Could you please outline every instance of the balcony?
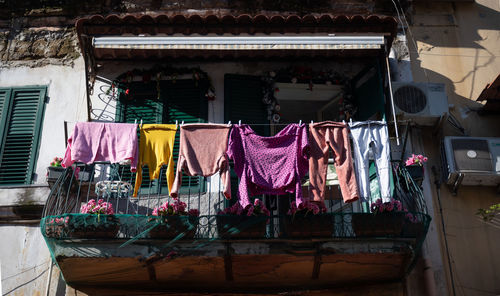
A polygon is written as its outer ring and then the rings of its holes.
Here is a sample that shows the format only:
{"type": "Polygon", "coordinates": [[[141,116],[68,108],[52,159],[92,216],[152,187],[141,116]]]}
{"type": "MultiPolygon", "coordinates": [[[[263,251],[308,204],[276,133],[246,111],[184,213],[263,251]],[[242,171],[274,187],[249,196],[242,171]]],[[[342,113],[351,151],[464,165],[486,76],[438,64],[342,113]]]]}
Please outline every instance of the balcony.
{"type": "Polygon", "coordinates": [[[280,291],[291,289],[316,289],[342,285],[356,285],[377,282],[393,282],[401,279],[412,269],[430,222],[421,190],[403,166],[393,163],[393,194],[412,215],[412,222],[405,218],[404,214],[376,215],[369,213],[369,204],[359,202],[345,204],[335,186],[329,187],[326,201],[327,213],[302,217],[286,215],[293,197],[260,196],[270,210],[270,216],[235,217],[217,214],[230,205],[220,191],[221,186],[219,177],[203,178],[185,176],[179,200],[185,202],[188,209],[198,209],[200,216],[171,217],[162,222],[152,215],[153,209],[166,201],[172,201],[163,185],[164,171],[158,181],[144,181],[137,197],[132,197],[135,176],[124,166],[97,163],[92,165],[78,165],[78,169],[65,169],[58,178],[53,180],[41,223],[41,229],[51,253],[61,270],[67,283],[77,289],[91,294],[100,293],[111,295],[115,293],[173,292],[280,291]],[[81,205],[92,199],[101,199],[113,205],[115,215],[100,215],[80,214],[81,205]]]}

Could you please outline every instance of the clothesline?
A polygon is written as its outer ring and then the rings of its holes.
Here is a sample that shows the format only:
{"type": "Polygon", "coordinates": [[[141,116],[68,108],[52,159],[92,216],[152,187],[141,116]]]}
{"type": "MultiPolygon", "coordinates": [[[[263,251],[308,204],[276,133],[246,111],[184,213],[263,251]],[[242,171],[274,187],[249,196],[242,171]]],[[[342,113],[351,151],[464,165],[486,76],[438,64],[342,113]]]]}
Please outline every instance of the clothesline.
{"type": "Polygon", "coordinates": [[[296,204],[302,204],[301,180],[309,170],[311,186],[318,189],[313,191],[314,200],[323,201],[328,159],[330,146],[336,151],[345,151],[336,156],[342,165],[335,165],[345,202],[370,197],[370,181],[368,177],[368,152],[375,143],[374,159],[376,159],[382,199],[388,199],[390,195],[390,146],[387,126],[384,121],[349,122],[349,127],[329,121],[319,122],[310,129],[301,124],[289,124],[273,137],[259,137],[248,124],[206,124],[180,130],[179,149],[176,172],[174,172],[173,150],[177,129],[166,129],[154,124],[146,133],[142,128],[139,138],[135,124],[111,124],[92,122],[81,122],[76,125],[73,134],[68,141],[67,149],[62,163],[63,167],[69,167],[75,162],[91,163],[101,161],[109,161],[114,164],[128,159],[131,164],[130,171],[137,171],[133,196],[137,196],[142,183],[143,166],[154,167],[155,171],[150,171],[150,179],[157,179],[160,173],[161,165],[165,164],[169,167],[165,173],[170,195],[174,198],[182,184],[182,170],[191,176],[197,175],[207,177],[219,172],[224,183],[224,196],[230,197],[229,159],[233,160],[236,173],[240,179],[238,196],[241,206],[246,207],[250,202],[249,196],[261,194],[280,194],[296,192],[296,204]],[[261,176],[258,184],[253,184],[253,180],[250,176],[261,176]],[[351,149],[350,136],[356,149],[351,149]],[[311,155],[304,152],[310,149],[311,155]],[[328,139],[340,139],[334,141],[328,139]]]}

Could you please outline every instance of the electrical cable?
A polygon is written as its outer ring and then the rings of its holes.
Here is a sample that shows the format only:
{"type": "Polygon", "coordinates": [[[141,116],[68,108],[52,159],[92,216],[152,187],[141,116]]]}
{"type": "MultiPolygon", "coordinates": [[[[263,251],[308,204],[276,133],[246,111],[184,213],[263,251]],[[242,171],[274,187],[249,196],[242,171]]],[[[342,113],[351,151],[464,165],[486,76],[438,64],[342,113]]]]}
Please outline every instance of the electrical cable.
{"type": "Polygon", "coordinates": [[[451,256],[449,251],[448,242],[446,234],[446,230],[444,220],[441,200],[440,195],[440,190],[441,182],[439,176],[439,175],[435,166],[431,166],[433,167],[431,169],[434,176],[436,188],[437,197],[439,208],[441,225],[442,229],[445,246],[447,256],[448,260],[448,266],[450,275],[453,294],[455,296],[456,296],[455,286],[454,282],[454,278],[451,261],[451,256]]]}

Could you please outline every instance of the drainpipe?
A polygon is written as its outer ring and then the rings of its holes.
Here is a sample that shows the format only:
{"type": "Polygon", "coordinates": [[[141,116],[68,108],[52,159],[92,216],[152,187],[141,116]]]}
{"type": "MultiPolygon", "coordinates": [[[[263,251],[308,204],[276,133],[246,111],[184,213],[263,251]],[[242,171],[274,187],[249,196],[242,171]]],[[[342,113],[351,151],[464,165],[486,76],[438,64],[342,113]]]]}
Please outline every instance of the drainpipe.
{"type": "Polygon", "coordinates": [[[425,295],[432,296],[436,296],[436,286],[435,282],[434,273],[430,259],[424,257],[423,262],[423,273],[425,288],[425,295]]]}
{"type": "Polygon", "coordinates": [[[52,273],[53,267],[54,265],[52,261],[52,258],[49,254],[50,260],[50,266],[47,280],[46,291],[45,295],[48,296],[49,296],[50,289],[50,285],[52,273]]]}
{"type": "Polygon", "coordinates": [[[394,48],[392,47],[391,47],[389,55],[389,63],[391,72],[391,76],[393,80],[394,81],[398,81],[400,80],[399,75],[399,69],[397,60],[396,56],[396,52],[394,48]]]}

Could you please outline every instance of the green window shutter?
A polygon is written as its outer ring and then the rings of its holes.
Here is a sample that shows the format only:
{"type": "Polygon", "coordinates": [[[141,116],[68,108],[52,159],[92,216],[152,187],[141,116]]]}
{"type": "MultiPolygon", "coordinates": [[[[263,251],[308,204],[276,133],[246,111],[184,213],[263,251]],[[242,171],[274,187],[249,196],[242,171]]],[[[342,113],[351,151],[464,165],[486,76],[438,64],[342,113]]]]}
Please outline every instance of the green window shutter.
{"type": "Polygon", "coordinates": [[[157,99],[156,83],[143,83],[135,82],[130,85],[131,95],[130,100],[124,97],[123,101],[118,101],[117,110],[117,121],[119,122],[134,123],[135,120],[138,124],[141,121],[146,124],[163,123],[163,103],[157,99]]]}
{"type": "MultiPolygon", "coordinates": [[[[233,74],[226,74],[224,78],[224,122],[232,121],[232,123],[237,123],[240,119],[243,124],[249,124],[256,133],[263,136],[270,136],[269,120],[267,118],[267,107],[262,101],[263,95],[262,82],[260,76],[241,75],[233,74]],[[251,125],[253,124],[267,124],[265,125],[251,125]]],[[[234,171],[235,170],[231,170],[231,196],[237,196],[238,184],[238,179],[234,171]]],[[[234,204],[238,200],[234,198],[226,202],[226,206],[234,204]]]]}
{"type": "Polygon", "coordinates": [[[225,122],[231,121],[236,124],[240,119],[245,124],[250,124],[253,130],[258,134],[262,136],[269,136],[270,132],[269,125],[251,125],[254,124],[269,124],[269,120],[267,118],[267,107],[262,101],[263,95],[262,82],[260,76],[241,75],[233,74],[226,74],[224,80],[224,118],[225,122]]]}
{"type": "MultiPolygon", "coordinates": [[[[8,110],[9,104],[10,99],[11,89],[0,89],[0,127],[6,127],[7,125],[7,118],[6,113],[8,113],[9,112],[4,112],[4,110],[8,110]]],[[[0,143],[2,143],[4,138],[4,136],[3,136],[6,131],[6,129],[4,128],[0,128],[0,143]]]]}
{"type": "MultiPolygon", "coordinates": [[[[175,124],[176,120],[180,125],[184,120],[184,123],[202,123],[208,121],[208,102],[205,95],[208,85],[208,81],[204,80],[199,81],[191,80],[177,80],[175,81],[164,81],[161,86],[161,96],[165,103],[166,109],[166,123],[175,124]]],[[[180,193],[195,192],[200,190],[205,191],[205,183],[203,177],[190,177],[183,174],[180,193]]],[[[177,166],[179,151],[179,143],[180,133],[177,131],[173,154],[174,160],[177,166]]]]}
{"type": "MultiPolygon", "coordinates": [[[[136,122],[139,123],[148,124],[163,123],[163,103],[157,99],[156,83],[145,83],[135,82],[130,84],[131,97],[122,98],[122,101],[118,101],[117,108],[117,122],[132,123],[136,122]]],[[[119,171],[122,180],[131,180],[132,184],[135,184],[135,178],[133,179],[130,170],[130,165],[122,166],[119,171]]],[[[143,192],[149,187],[150,180],[148,167],[146,166],[143,170],[143,180],[141,185],[143,192]]],[[[157,185],[153,184],[151,193],[155,193],[157,185]]]]}
{"type": "Polygon", "coordinates": [[[45,87],[12,89],[8,98],[4,92],[1,115],[2,121],[5,124],[2,133],[0,156],[0,185],[18,185],[31,183],[37,157],[42,122],[43,118],[44,106],[46,91],[45,87]]]}
{"type": "MultiPolygon", "coordinates": [[[[125,98],[118,102],[116,118],[118,122],[124,122],[133,123],[136,119],[139,124],[141,118],[145,124],[147,123],[156,123],[175,124],[176,120],[179,124],[183,121],[187,123],[207,122],[208,118],[208,103],[205,97],[206,90],[208,85],[208,81],[180,80],[174,81],[162,81],[160,85],[160,101],[158,98],[156,83],[134,83],[130,85],[130,92],[132,97],[130,101],[125,98]]],[[[203,178],[183,176],[180,193],[191,191],[204,190],[204,185],[203,178]]],[[[159,188],[155,180],[152,185],[152,189],[149,193],[157,193],[157,190],[161,190],[161,193],[166,193],[166,181],[163,175],[161,185],[159,188]]],[[[175,163],[178,159],[179,147],[179,133],[177,133],[173,153],[175,163]]],[[[147,167],[143,171],[143,192],[150,182],[147,167]]],[[[123,178],[130,178],[125,168],[123,178]]]]}

